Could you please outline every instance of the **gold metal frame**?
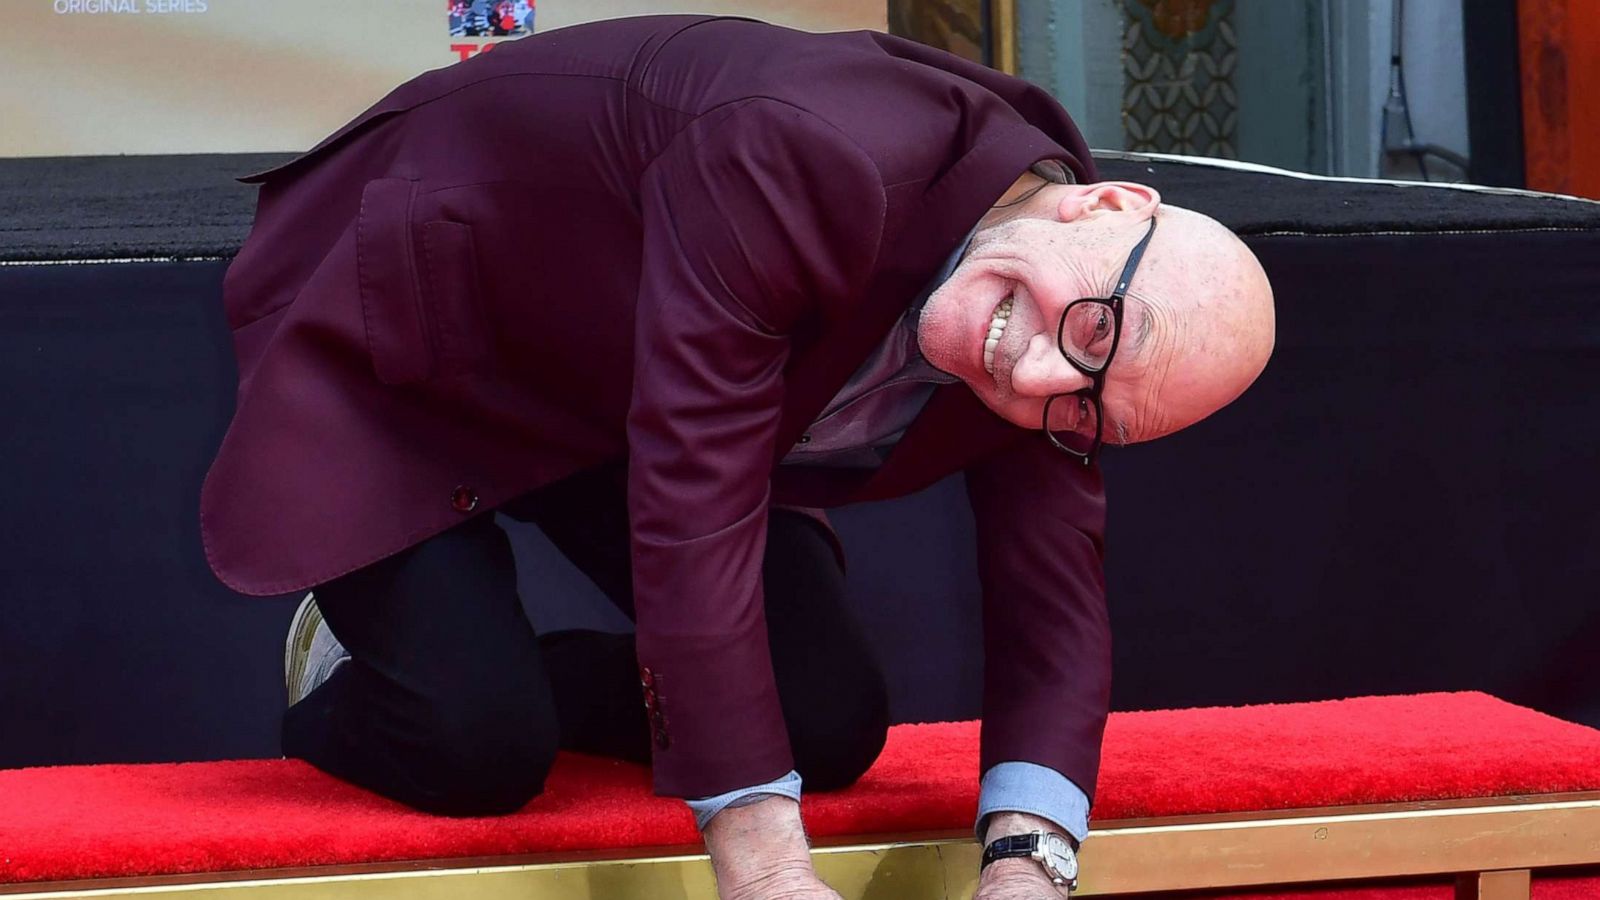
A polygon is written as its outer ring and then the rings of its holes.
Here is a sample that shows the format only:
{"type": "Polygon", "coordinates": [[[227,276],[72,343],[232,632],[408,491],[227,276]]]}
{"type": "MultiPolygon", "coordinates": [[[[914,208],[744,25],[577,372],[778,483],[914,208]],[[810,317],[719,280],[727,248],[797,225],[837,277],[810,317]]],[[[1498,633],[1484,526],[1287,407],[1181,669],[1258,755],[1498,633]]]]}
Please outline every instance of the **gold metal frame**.
{"type": "Polygon", "coordinates": [[[954,53],[976,62],[988,62],[995,68],[1012,75],[1019,75],[1017,16],[1017,0],[945,0],[886,0],[890,32],[954,53]]]}
{"type": "Polygon", "coordinates": [[[1010,75],[1019,75],[1018,46],[1017,0],[991,0],[989,26],[993,67],[1010,75]]]}
{"type": "MultiPolygon", "coordinates": [[[[1527,900],[1531,870],[1600,864],[1600,792],[1100,822],[1083,850],[1082,896],[1424,876],[1455,879],[1461,900],[1527,900]]],[[[66,900],[70,898],[139,898],[145,900],[419,900],[468,897],[478,900],[689,900],[716,896],[708,858],[678,849],[625,857],[603,854],[410,862],[335,868],[259,871],[104,881],[0,886],[5,900],[66,900]]],[[[848,900],[962,900],[975,890],[980,850],[968,834],[910,835],[815,848],[817,871],[848,900]]]]}

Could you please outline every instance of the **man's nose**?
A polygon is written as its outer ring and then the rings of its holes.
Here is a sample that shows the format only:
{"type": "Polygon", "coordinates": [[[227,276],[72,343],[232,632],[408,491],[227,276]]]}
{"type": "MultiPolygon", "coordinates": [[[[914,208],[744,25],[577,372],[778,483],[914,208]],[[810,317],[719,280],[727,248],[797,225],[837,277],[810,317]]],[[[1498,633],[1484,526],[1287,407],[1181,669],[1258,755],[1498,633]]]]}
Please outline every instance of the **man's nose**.
{"type": "Polygon", "coordinates": [[[1012,369],[1012,388],[1020,396],[1041,398],[1056,394],[1072,393],[1090,387],[1092,380],[1067,360],[1059,350],[1054,335],[1041,333],[1034,336],[1023,354],[1012,369]]]}

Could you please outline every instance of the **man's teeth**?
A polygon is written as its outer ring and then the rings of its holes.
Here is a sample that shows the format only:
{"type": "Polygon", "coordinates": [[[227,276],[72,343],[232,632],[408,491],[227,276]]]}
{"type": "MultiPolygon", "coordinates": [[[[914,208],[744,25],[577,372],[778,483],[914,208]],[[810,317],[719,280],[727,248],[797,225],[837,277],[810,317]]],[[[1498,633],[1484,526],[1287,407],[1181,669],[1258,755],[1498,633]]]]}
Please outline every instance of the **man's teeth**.
{"type": "Polygon", "coordinates": [[[994,359],[997,346],[1007,324],[1011,312],[1013,299],[1008,297],[997,307],[989,325],[987,336],[984,343],[983,354],[984,367],[988,373],[993,374],[994,370],[994,359]]]}

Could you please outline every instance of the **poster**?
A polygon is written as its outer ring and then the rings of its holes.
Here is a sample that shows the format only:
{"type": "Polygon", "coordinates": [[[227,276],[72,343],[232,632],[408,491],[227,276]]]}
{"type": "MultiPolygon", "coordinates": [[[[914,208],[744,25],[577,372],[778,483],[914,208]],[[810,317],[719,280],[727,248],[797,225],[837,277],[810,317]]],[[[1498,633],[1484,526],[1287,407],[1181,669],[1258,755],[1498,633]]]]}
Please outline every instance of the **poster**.
{"type": "Polygon", "coordinates": [[[0,8],[0,157],[294,151],[309,147],[401,83],[418,74],[486,51],[495,43],[586,21],[629,15],[695,12],[749,16],[813,31],[885,28],[886,0],[2,0],[0,8]]]}

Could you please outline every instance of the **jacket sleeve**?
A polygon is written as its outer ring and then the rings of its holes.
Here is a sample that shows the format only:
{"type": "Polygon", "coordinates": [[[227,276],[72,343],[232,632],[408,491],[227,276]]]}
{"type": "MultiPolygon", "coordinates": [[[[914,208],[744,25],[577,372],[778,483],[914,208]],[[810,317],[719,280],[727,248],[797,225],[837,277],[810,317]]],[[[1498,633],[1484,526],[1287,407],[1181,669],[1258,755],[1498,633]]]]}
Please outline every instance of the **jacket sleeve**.
{"type": "Polygon", "coordinates": [[[978,537],[978,563],[982,590],[985,659],[981,767],[986,772],[1001,762],[1017,761],[1046,766],[1069,778],[1093,798],[1103,733],[1110,703],[1111,647],[1103,578],[1104,492],[1098,466],[1088,468],[1056,451],[1040,435],[1030,434],[967,470],[966,479],[978,537]]]}
{"type": "Polygon", "coordinates": [[[875,260],[883,216],[883,191],[877,170],[859,148],[814,115],[775,101],[754,100],[704,115],[687,126],[647,168],[640,187],[644,250],[636,312],[633,395],[628,417],[629,473],[628,490],[639,662],[654,743],[654,779],[658,794],[700,798],[778,778],[794,767],[771,669],[763,610],[762,561],[766,542],[770,486],[791,336],[829,298],[847,298],[860,289],[875,260]]]}

